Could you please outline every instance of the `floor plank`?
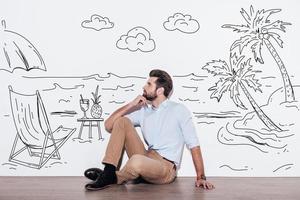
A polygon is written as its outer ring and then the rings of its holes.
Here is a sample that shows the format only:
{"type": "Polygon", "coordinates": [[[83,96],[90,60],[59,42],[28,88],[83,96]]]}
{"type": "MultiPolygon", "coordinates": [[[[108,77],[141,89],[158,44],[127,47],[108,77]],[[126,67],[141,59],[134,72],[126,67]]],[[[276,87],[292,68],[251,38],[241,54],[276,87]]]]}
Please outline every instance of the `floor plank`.
{"type": "Polygon", "coordinates": [[[116,185],[104,190],[92,192],[85,191],[84,186],[89,181],[83,177],[0,177],[0,200],[48,200],[52,199],[59,200],[82,200],[86,199],[91,200],[114,199],[114,200],[133,199],[153,199],[164,200],[187,199],[204,199],[215,200],[220,199],[224,200],[243,199],[260,199],[265,200],[269,199],[276,200],[300,200],[300,178],[233,178],[213,177],[209,180],[215,184],[216,189],[210,191],[194,187],[194,178],[181,177],[171,184],[165,185],[139,184],[134,184],[116,185]]]}

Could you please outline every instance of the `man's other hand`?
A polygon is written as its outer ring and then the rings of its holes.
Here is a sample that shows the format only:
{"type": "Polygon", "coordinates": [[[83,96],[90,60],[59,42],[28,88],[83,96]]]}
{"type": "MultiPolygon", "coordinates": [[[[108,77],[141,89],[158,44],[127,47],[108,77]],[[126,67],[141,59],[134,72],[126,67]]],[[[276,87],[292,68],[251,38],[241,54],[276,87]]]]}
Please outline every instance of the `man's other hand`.
{"type": "Polygon", "coordinates": [[[209,189],[210,190],[215,188],[214,185],[207,181],[202,179],[198,179],[200,180],[196,180],[195,185],[197,187],[203,187],[205,189],[209,189]]]}

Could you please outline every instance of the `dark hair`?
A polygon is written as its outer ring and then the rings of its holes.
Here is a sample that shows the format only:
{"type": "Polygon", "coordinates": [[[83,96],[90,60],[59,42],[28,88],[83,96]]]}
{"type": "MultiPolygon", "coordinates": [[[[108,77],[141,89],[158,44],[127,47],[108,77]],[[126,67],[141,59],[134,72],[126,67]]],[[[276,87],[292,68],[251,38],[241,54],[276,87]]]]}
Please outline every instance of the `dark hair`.
{"type": "Polygon", "coordinates": [[[164,96],[167,97],[168,97],[173,88],[173,83],[171,78],[169,74],[166,72],[162,70],[156,69],[152,70],[151,70],[149,74],[150,77],[157,77],[156,84],[156,89],[162,87],[164,88],[164,96]]]}

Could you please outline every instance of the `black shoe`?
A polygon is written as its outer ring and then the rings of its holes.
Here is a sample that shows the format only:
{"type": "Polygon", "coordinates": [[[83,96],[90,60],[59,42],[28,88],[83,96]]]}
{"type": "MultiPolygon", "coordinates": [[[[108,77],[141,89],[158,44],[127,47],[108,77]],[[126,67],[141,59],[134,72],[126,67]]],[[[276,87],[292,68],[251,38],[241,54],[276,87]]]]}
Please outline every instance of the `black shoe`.
{"type": "Polygon", "coordinates": [[[106,173],[102,173],[96,180],[90,183],[85,185],[85,189],[88,190],[92,191],[101,190],[106,188],[112,185],[117,183],[117,181],[116,174],[113,175],[115,176],[109,177],[106,173]]]}
{"type": "Polygon", "coordinates": [[[103,174],[103,170],[102,170],[98,168],[91,168],[87,169],[84,173],[84,176],[89,179],[92,180],[96,181],[95,180],[102,174],[103,174]]]}

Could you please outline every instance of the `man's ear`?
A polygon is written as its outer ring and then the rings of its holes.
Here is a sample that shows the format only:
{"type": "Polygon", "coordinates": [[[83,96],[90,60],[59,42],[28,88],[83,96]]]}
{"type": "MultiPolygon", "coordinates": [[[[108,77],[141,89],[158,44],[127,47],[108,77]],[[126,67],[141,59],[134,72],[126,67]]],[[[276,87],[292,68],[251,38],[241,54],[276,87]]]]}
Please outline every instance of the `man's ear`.
{"type": "Polygon", "coordinates": [[[163,95],[164,93],[164,89],[165,88],[161,87],[157,89],[157,95],[163,95]]]}

